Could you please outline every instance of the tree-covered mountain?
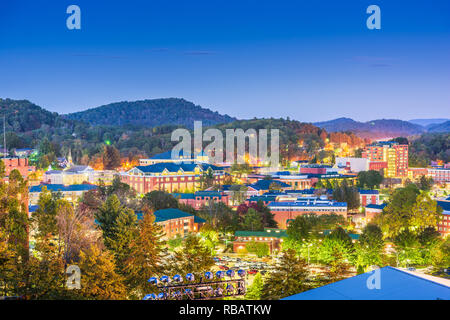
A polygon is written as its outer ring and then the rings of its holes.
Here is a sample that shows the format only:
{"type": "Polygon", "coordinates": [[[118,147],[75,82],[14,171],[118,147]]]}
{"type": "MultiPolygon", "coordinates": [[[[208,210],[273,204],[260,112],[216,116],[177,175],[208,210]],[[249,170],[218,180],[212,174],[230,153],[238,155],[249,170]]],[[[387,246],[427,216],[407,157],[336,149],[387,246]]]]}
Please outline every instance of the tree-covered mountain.
{"type": "Polygon", "coordinates": [[[114,103],[66,115],[65,117],[69,119],[78,120],[94,125],[112,125],[116,126],[130,124],[151,127],[159,126],[168,124],[173,125],[181,125],[187,127],[193,127],[194,121],[202,121],[204,126],[208,126],[223,123],[231,122],[237,120],[227,115],[222,115],[218,113],[194,104],[183,99],[172,98],[160,99],[133,101],[132,102],[126,101],[114,103]]]}
{"type": "Polygon", "coordinates": [[[450,133],[425,133],[409,142],[409,165],[412,167],[423,167],[428,165],[432,161],[441,160],[445,162],[445,163],[450,162],[450,133]]]}
{"type": "MultiPolygon", "coordinates": [[[[72,125],[73,121],[69,121],[60,117],[57,113],[48,111],[34,104],[27,100],[0,99],[0,116],[5,116],[6,130],[17,133],[26,132],[38,129],[44,126],[53,127],[60,127],[72,125]]],[[[3,119],[1,119],[1,125],[3,125],[3,119]]]]}
{"type": "Polygon", "coordinates": [[[450,120],[442,123],[441,123],[428,126],[428,132],[450,132],[450,120]]]}
{"type": "Polygon", "coordinates": [[[450,119],[444,118],[431,118],[429,119],[413,119],[409,120],[409,122],[420,125],[427,128],[433,125],[440,124],[450,120],[450,119]]]}
{"type": "Polygon", "coordinates": [[[338,118],[338,119],[327,121],[313,123],[315,125],[328,131],[329,132],[353,132],[359,136],[365,138],[377,139],[402,136],[409,136],[423,133],[427,130],[422,126],[405,121],[393,119],[386,119],[374,120],[366,122],[359,122],[349,118],[338,118]]]}

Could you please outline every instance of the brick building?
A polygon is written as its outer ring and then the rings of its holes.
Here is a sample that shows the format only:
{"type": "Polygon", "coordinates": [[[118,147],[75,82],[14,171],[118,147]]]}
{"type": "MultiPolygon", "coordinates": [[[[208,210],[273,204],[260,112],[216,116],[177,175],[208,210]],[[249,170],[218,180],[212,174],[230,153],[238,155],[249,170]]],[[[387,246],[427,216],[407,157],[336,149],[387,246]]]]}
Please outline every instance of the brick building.
{"type": "Polygon", "coordinates": [[[246,245],[251,242],[260,242],[265,243],[269,246],[269,251],[271,254],[274,250],[278,250],[280,249],[283,238],[287,237],[286,231],[279,229],[265,228],[264,231],[235,231],[235,239],[233,242],[233,252],[241,252],[246,250],[246,245]]]}
{"type": "Polygon", "coordinates": [[[35,168],[34,166],[30,166],[27,158],[5,158],[1,160],[4,162],[5,168],[5,177],[8,177],[11,172],[11,171],[16,170],[15,169],[19,171],[24,178],[28,178],[28,177],[31,173],[35,172],[35,168]]]}
{"type": "Polygon", "coordinates": [[[291,202],[272,202],[268,204],[268,206],[274,216],[274,220],[278,223],[278,227],[285,230],[290,221],[295,219],[297,216],[313,214],[317,215],[334,214],[340,215],[346,218],[347,216],[347,203],[343,202],[338,202],[331,200],[318,199],[317,197],[312,197],[308,198],[299,198],[298,200],[291,202]]]}
{"type": "Polygon", "coordinates": [[[217,203],[221,202],[227,205],[229,205],[230,200],[229,196],[217,191],[198,191],[194,193],[174,193],[172,194],[179,202],[184,204],[189,205],[196,209],[200,209],[201,207],[209,205],[211,203],[217,203]]]}
{"type": "Polygon", "coordinates": [[[213,175],[215,184],[221,184],[225,176],[224,170],[220,167],[208,164],[200,163],[183,163],[179,164],[171,163],[159,163],[151,165],[135,167],[126,172],[120,174],[121,181],[128,184],[140,194],[144,194],[156,190],[165,191],[171,193],[177,192],[194,191],[200,187],[200,182],[203,172],[211,170],[213,175]]]}
{"type": "MultiPolygon", "coordinates": [[[[182,211],[178,209],[169,208],[160,210],[154,212],[155,217],[155,221],[158,225],[162,226],[166,238],[170,238],[174,237],[178,235],[183,237],[189,233],[194,232],[198,232],[201,227],[203,226],[206,221],[205,220],[186,212],[182,211]]],[[[142,212],[137,212],[138,219],[142,219],[142,212]]]]}
{"type": "MultiPolygon", "coordinates": [[[[361,157],[369,159],[370,162],[374,162],[379,163],[378,165],[383,167],[384,176],[388,178],[396,177],[401,178],[406,178],[408,175],[408,145],[401,145],[396,142],[388,141],[386,142],[379,142],[366,146],[361,157]],[[386,163],[385,165],[381,163],[386,163]]],[[[376,165],[372,163],[372,168],[370,169],[377,170],[373,167],[376,165]]]]}

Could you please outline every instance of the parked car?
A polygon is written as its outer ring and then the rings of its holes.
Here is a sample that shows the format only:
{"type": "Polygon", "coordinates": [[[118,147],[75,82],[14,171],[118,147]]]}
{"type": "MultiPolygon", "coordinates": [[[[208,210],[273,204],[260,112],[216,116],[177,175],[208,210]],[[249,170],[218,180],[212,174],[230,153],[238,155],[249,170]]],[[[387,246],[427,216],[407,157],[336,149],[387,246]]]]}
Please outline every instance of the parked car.
{"type": "Polygon", "coordinates": [[[254,269],[251,269],[246,272],[249,274],[254,274],[258,273],[258,270],[254,269]]]}
{"type": "Polygon", "coordinates": [[[229,268],[229,267],[225,265],[221,265],[218,267],[222,270],[228,270],[229,268]]]}

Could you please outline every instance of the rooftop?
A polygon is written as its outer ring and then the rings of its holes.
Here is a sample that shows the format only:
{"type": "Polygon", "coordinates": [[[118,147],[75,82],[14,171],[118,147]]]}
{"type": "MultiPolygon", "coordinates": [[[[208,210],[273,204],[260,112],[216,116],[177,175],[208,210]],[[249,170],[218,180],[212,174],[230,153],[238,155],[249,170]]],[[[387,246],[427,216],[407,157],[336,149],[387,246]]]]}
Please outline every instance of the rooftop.
{"type": "Polygon", "coordinates": [[[280,181],[274,180],[267,180],[263,179],[258,181],[250,185],[250,187],[251,187],[258,190],[269,190],[270,185],[273,183],[278,184],[281,188],[285,188],[290,187],[290,185],[280,181]]]}
{"type": "Polygon", "coordinates": [[[235,233],[235,237],[277,237],[275,238],[287,237],[287,234],[285,230],[277,229],[266,229],[263,231],[236,231],[235,233]]]}
{"type": "Polygon", "coordinates": [[[445,211],[450,211],[450,201],[446,201],[448,200],[444,201],[437,201],[438,206],[443,207],[441,208],[445,211]]]}
{"type": "Polygon", "coordinates": [[[347,207],[347,203],[346,202],[324,201],[319,200],[315,201],[305,201],[283,202],[270,202],[267,207],[347,207]]]}
{"type": "Polygon", "coordinates": [[[369,289],[367,285],[374,273],[373,271],[362,274],[333,283],[288,297],[283,300],[450,300],[450,286],[445,284],[440,278],[429,276],[425,277],[416,273],[412,273],[388,266],[380,268],[380,288],[369,289]]]}
{"type": "Polygon", "coordinates": [[[29,190],[30,193],[37,192],[42,192],[43,187],[46,187],[48,191],[55,192],[59,192],[57,191],[66,192],[87,191],[94,189],[98,189],[96,185],[86,184],[71,185],[53,184],[40,184],[42,185],[34,186],[30,187],[29,190]]]}

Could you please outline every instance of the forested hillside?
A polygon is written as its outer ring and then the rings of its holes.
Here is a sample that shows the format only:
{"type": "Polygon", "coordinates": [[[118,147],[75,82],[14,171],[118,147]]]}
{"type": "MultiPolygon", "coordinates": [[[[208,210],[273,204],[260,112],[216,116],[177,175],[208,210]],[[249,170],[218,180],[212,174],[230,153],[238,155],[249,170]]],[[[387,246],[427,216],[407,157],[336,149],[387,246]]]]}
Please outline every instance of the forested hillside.
{"type": "Polygon", "coordinates": [[[113,125],[115,126],[128,124],[154,127],[168,124],[173,125],[180,125],[188,127],[193,127],[194,121],[202,121],[204,126],[208,126],[223,123],[231,122],[237,120],[227,115],[223,115],[201,107],[183,99],[170,98],[164,99],[145,100],[129,102],[127,101],[114,103],[67,115],[65,116],[70,119],[79,120],[83,121],[92,125],[113,125]]]}

